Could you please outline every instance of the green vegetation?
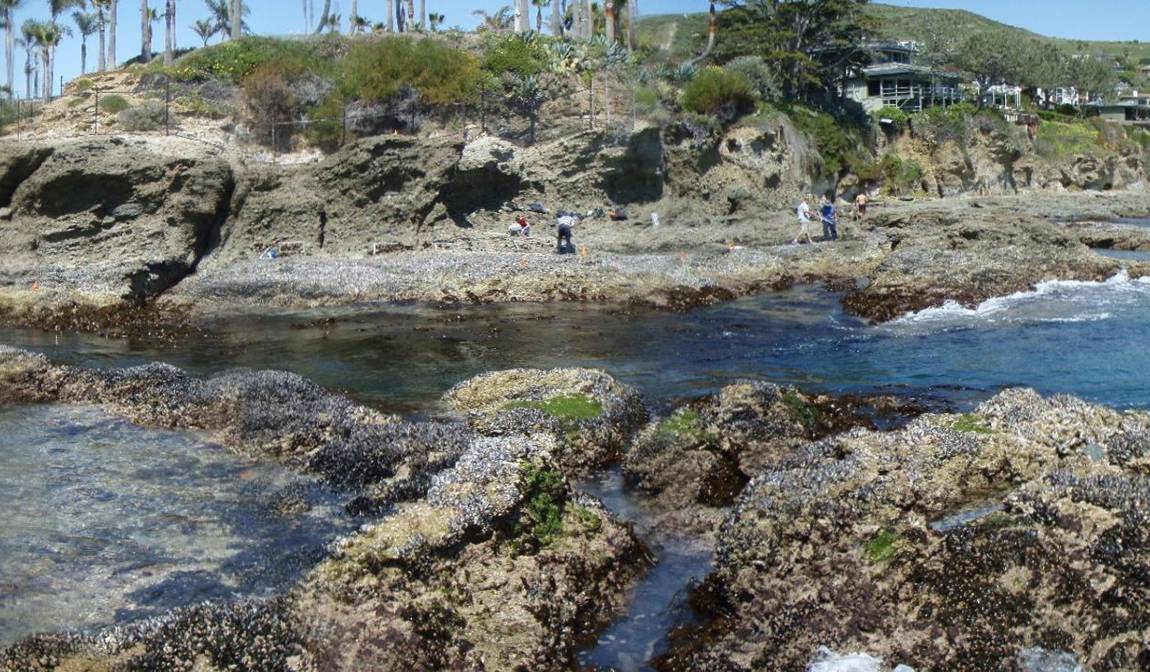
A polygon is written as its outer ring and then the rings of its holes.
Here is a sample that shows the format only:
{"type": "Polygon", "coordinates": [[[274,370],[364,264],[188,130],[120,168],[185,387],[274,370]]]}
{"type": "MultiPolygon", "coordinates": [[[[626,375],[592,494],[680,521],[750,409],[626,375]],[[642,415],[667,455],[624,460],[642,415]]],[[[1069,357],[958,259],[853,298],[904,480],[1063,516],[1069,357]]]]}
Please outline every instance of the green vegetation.
{"type": "Polygon", "coordinates": [[[951,427],[954,431],[967,433],[988,434],[992,434],[993,430],[982,418],[975,414],[969,413],[961,416],[952,423],[951,427]]]}
{"type": "Polygon", "coordinates": [[[782,396],[781,401],[786,406],[790,413],[803,422],[803,424],[809,427],[817,424],[820,419],[821,415],[818,409],[799,394],[792,390],[787,390],[782,396]]]}
{"type": "Polygon", "coordinates": [[[100,112],[107,114],[118,114],[130,108],[131,104],[124,98],[119,95],[113,94],[100,97],[99,102],[100,112]]]}
{"type": "Polygon", "coordinates": [[[82,78],[76,81],[74,87],[77,94],[83,93],[87,91],[92,88],[93,84],[93,80],[86,78],[82,78]]]}
{"type": "Polygon", "coordinates": [[[813,138],[828,172],[834,174],[840,174],[846,170],[855,169],[870,164],[872,159],[863,136],[864,130],[853,124],[840,122],[831,114],[795,105],[781,107],[798,129],[813,138]]]}
{"type": "Polygon", "coordinates": [[[753,110],[757,96],[754,87],[749,79],[740,73],[715,67],[710,67],[703,70],[685,86],[682,97],[682,106],[688,111],[702,115],[718,115],[727,121],[731,121],[753,110]]]}
{"type": "Polygon", "coordinates": [[[378,40],[355,42],[341,68],[340,91],[346,98],[375,102],[386,102],[405,89],[417,91],[422,102],[431,106],[475,101],[479,92],[480,75],[478,64],[473,56],[440,40],[414,40],[406,38],[390,37],[378,40]]]}
{"type": "Polygon", "coordinates": [[[925,172],[919,163],[915,159],[904,160],[894,153],[887,153],[878,163],[867,166],[857,171],[860,178],[869,181],[881,181],[889,193],[896,196],[915,192],[920,189],[925,172]]]}
{"type": "Polygon", "coordinates": [[[575,510],[577,519],[584,532],[589,536],[593,536],[602,530],[603,521],[599,514],[592,510],[584,506],[578,506],[575,510]]]}
{"type": "MultiPolygon", "coordinates": [[[[336,61],[346,48],[346,42],[337,37],[298,39],[286,39],[248,36],[238,40],[224,42],[194,51],[180,60],[166,71],[174,78],[181,81],[205,81],[211,79],[219,79],[239,84],[263,65],[273,64],[283,72],[335,72],[336,61]]],[[[163,67],[159,60],[145,67],[150,69],[163,67]]]]}
{"type": "Polygon", "coordinates": [[[890,122],[890,128],[899,133],[905,131],[909,124],[910,118],[908,114],[900,108],[888,106],[880,109],[872,115],[877,123],[886,120],[890,122]]]}
{"type": "Polygon", "coordinates": [[[656,438],[664,440],[689,443],[693,445],[703,445],[713,443],[718,439],[718,435],[707,431],[698,412],[692,409],[683,409],[658,424],[655,431],[656,438]]]}
{"type": "Polygon", "coordinates": [[[1035,148],[1040,155],[1052,159],[1059,159],[1078,154],[1093,154],[1099,150],[1101,137],[1098,128],[1087,122],[1074,122],[1066,123],[1047,121],[1042,121],[1039,125],[1035,148]]]}
{"type": "Polygon", "coordinates": [[[898,544],[902,539],[896,532],[889,530],[882,530],[864,544],[864,550],[867,557],[871,562],[876,564],[885,562],[893,558],[897,551],[898,544]]]}
{"type": "Polygon", "coordinates": [[[520,400],[509,402],[503,406],[504,411],[519,408],[531,408],[540,410],[561,420],[577,422],[597,419],[603,412],[602,405],[595,399],[585,394],[577,394],[561,395],[540,401],[528,400],[520,400]]]}
{"type": "Polygon", "coordinates": [[[516,542],[522,552],[537,551],[548,546],[563,534],[563,516],[566,506],[566,487],[562,474],[554,469],[527,463],[521,466],[522,487],[525,497],[515,532],[516,542]]]}

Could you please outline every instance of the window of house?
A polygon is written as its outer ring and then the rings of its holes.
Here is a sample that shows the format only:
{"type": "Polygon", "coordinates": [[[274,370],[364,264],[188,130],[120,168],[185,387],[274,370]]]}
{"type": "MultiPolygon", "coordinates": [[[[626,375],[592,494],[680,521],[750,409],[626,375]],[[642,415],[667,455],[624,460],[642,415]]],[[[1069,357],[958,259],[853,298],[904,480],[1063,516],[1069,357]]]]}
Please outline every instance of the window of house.
{"type": "Polygon", "coordinates": [[[868,97],[877,97],[881,95],[881,80],[871,80],[867,82],[868,90],[868,97]]]}

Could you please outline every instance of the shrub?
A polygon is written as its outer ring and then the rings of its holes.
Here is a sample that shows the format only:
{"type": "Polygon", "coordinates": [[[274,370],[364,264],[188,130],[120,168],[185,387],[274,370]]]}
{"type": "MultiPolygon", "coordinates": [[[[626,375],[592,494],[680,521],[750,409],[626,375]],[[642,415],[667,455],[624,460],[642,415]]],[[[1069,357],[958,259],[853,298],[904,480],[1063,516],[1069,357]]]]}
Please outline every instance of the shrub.
{"type": "Polygon", "coordinates": [[[727,71],[716,67],[709,67],[702,71],[685,86],[682,98],[683,108],[696,114],[715,115],[728,122],[753,110],[756,102],[756,92],[750,80],[740,73],[727,71]]]}
{"type": "Polygon", "coordinates": [[[414,40],[398,37],[389,37],[376,41],[355,43],[346,60],[341,88],[347,98],[382,103],[387,101],[406,88],[417,91],[425,104],[438,105],[469,102],[477,100],[481,75],[476,59],[465,52],[434,39],[414,40]]]}
{"type": "Polygon", "coordinates": [[[111,114],[118,114],[130,108],[131,104],[126,99],[119,95],[113,94],[111,95],[101,96],[99,100],[99,108],[102,113],[111,114]]]}
{"type": "Polygon", "coordinates": [[[244,82],[245,99],[250,113],[257,122],[281,121],[289,119],[295,109],[295,98],[289,85],[284,66],[276,63],[270,63],[259,66],[244,82]]]}
{"type": "Polygon", "coordinates": [[[485,43],[482,61],[482,68],[491,74],[499,76],[505,73],[510,73],[524,77],[540,74],[546,70],[549,58],[546,51],[538,40],[529,40],[519,35],[509,36],[491,33],[485,43]]]}
{"type": "Polygon", "coordinates": [[[1097,151],[1099,147],[1100,135],[1098,129],[1090,124],[1078,122],[1074,123],[1064,123],[1044,121],[1039,124],[1037,136],[1035,142],[1035,148],[1039,155],[1049,159],[1060,159],[1076,154],[1089,154],[1097,151]]]}
{"type": "Polygon", "coordinates": [[[880,123],[884,120],[888,120],[891,128],[899,133],[903,132],[908,127],[909,121],[909,117],[906,112],[897,107],[887,106],[880,109],[873,114],[876,123],[880,123]]]}
{"type": "Polygon", "coordinates": [[[724,67],[727,71],[744,76],[752,85],[758,95],[764,100],[779,100],[782,96],[782,90],[775,72],[762,57],[754,56],[742,56],[733,60],[724,67]]]}
{"type": "Polygon", "coordinates": [[[164,128],[166,116],[165,104],[154,101],[147,101],[137,106],[121,111],[117,116],[119,125],[125,130],[131,132],[142,132],[157,131],[164,128]]]}
{"type": "Polygon", "coordinates": [[[897,195],[917,190],[925,174],[919,163],[912,159],[905,161],[893,154],[886,154],[877,166],[877,178],[882,180],[890,193],[897,195]]]}
{"type": "Polygon", "coordinates": [[[788,106],[785,110],[791,120],[798,129],[813,139],[828,172],[834,174],[840,174],[845,170],[866,165],[872,161],[856,129],[839,123],[832,115],[797,106],[788,106]]]}
{"type": "Polygon", "coordinates": [[[93,85],[93,81],[87,78],[83,78],[76,81],[75,86],[75,91],[77,94],[82,93],[91,89],[93,85]]]}
{"type": "Polygon", "coordinates": [[[299,40],[249,36],[238,40],[228,41],[197,50],[182,59],[169,69],[169,74],[179,81],[203,81],[215,78],[226,80],[236,84],[242,83],[262,65],[273,63],[287,71],[333,72],[339,55],[344,48],[341,38],[330,38],[299,40]]]}
{"type": "Polygon", "coordinates": [[[554,469],[527,463],[521,467],[521,486],[526,497],[516,527],[516,540],[521,550],[526,552],[535,551],[548,546],[563,534],[563,516],[567,503],[565,482],[562,473],[554,469]]]}
{"type": "Polygon", "coordinates": [[[946,108],[938,107],[930,108],[910,118],[910,124],[916,136],[921,138],[936,147],[949,142],[954,142],[965,148],[968,143],[968,120],[978,115],[978,110],[971,103],[960,103],[946,108]]]}

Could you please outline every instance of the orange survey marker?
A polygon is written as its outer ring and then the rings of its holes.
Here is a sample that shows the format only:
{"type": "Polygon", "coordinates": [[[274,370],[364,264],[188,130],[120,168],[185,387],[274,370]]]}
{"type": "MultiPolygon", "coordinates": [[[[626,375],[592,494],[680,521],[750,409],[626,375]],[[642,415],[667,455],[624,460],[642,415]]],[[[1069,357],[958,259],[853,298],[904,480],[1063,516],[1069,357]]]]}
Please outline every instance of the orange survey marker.
{"type": "Polygon", "coordinates": [[[581,246],[580,249],[580,256],[583,257],[587,257],[588,255],[588,248],[585,246],[581,246]]]}

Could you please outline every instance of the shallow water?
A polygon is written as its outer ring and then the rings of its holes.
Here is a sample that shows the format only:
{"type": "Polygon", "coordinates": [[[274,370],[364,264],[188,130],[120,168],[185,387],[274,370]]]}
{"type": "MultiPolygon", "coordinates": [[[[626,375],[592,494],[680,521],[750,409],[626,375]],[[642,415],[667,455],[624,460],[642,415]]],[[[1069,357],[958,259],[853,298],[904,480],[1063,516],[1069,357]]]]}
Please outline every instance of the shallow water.
{"type": "MultiPolygon", "coordinates": [[[[687,600],[691,583],[702,580],[711,569],[712,551],[689,539],[669,537],[649,541],[655,563],[635,588],[626,613],[602,633],[596,644],[581,654],[578,661],[582,665],[624,672],[637,672],[651,669],[646,663],[656,656],[666,652],[666,637],[675,627],[692,623],[693,615],[687,600]]],[[[600,499],[611,510],[625,521],[640,521],[652,515],[645,510],[644,501],[631,495],[625,488],[621,471],[613,469],[599,476],[579,482],[577,488],[600,499]]]]}
{"type": "MultiPolygon", "coordinates": [[[[682,397],[709,392],[737,379],[756,378],[827,392],[879,392],[932,397],[965,409],[1006,386],[1027,385],[1046,393],[1065,392],[1114,406],[1150,408],[1150,367],[1145,364],[1150,331],[1150,282],[1119,277],[1104,283],[1058,282],[1042,284],[1034,291],[988,301],[970,310],[954,304],[917,313],[883,326],[870,326],[841,312],[838,296],[810,287],[736,301],[681,315],[644,310],[625,312],[579,305],[493,306],[446,310],[406,307],[310,310],[267,317],[236,316],[213,324],[213,335],[169,347],[152,343],[11,329],[0,330],[0,342],[44,351],[57,361],[93,366],[122,366],[161,359],[201,375],[237,366],[290,370],[383,408],[405,412],[436,412],[436,401],[449,386],[483,371],[513,367],[597,366],[643,388],[658,409],[682,397]]],[[[266,519],[245,513],[258,499],[238,495],[241,524],[226,525],[192,516],[193,533],[185,535],[144,497],[127,497],[139,486],[135,477],[79,470],[78,482],[98,493],[90,507],[106,512],[100,497],[111,498],[129,525],[151,520],[143,529],[173,537],[159,548],[123,545],[122,556],[83,555],[61,568],[51,548],[38,548],[29,540],[23,552],[36,581],[3,579],[0,585],[31,585],[24,612],[78,613],[90,624],[107,621],[120,607],[110,606],[116,596],[130,596],[125,613],[237,590],[250,592],[207,538],[223,535],[241,556],[280,534],[253,522],[266,519]],[[174,590],[138,591],[115,567],[163,564],[172,555],[171,564],[207,562],[199,584],[173,579],[174,590]],[[78,576],[103,589],[88,603],[63,586],[78,576]],[[63,591],[59,607],[51,604],[54,591],[63,591]],[[187,556],[208,552],[208,560],[187,556]]],[[[709,571],[709,554],[663,539],[659,564],[637,588],[631,608],[584,657],[585,662],[624,670],[643,669],[641,662],[658,650],[670,625],[689,617],[676,598],[691,579],[709,571]]],[[[235,461],[219,473],[174,467],[200,453],[185,446],[136,454],[136,461],[164,473],[197,473],[196,481],[181,483],[190,493],[231,493],[238,481],[235,461]]],[[[640,502],[608,473],[601,482],[585,484],[624,519],[638,520],[645,515],[640,502]]],[[[21,410],[0,418],[0,426],[22,423],[26,443],[74,445],[78,431],[31,429],[21,410]]],[[[27,463],[3,471],[35,474],[53,465],[50,448],[22,456],[27,463]]],[[[53,493],[41,489],[23,496],[31,516],[51,510],[53,493]]],[[[0,623],[20,622],[12,602],[5,592],[0,623]]]]}
{"type": "Polygon", "coordinates": [[[139,428],[89,406],[51,405],[0,409],[0,548],[0,646],[34,632],[105,625],[207,600],[273,594],[295,581],[302,569],[315,562],[326,543],[351,526],[335,505],[335,497],[276,466],[240,458],[192,433],[139,428]],[[280,513],[275,501],[310,502],[311,510],[280,513]]]}
{"type": "Polygon", "coordinates": [[[1150,333],[1150,281],[1119,279],[1104,283],[1045,283],[1038,291],[989,301],[971,311],[954,305],[933,309],[875,328],[842,313],[838,296],[809,287],[735,301],[682,315],[647,310],[622,312],[580,305],[494,306],[447,310],[402,307],[306,311],[270,317],[232,319],[215,324],[216,335],[168,347],[140,341],[109,340],[90,335],[58,335],[0,328],[0,342],[44,351],[57,360],[92,366],[119,366],[161,359],[201,374],[238,366],[292,370],[327,387],[345,390],[370,403],[396,411],[427,411],[449,386],[483,371],[513,367],[598,366],[642,388],[656,401],[706,393],[740,378],[763,379],[828,392],[888,392],[932,396],[968,406],[1005,386],[1028,385],[1047,393],[1064,392],[1120,407],[1150,407],[1150,367],[1142,366],[1150,333]]]}

